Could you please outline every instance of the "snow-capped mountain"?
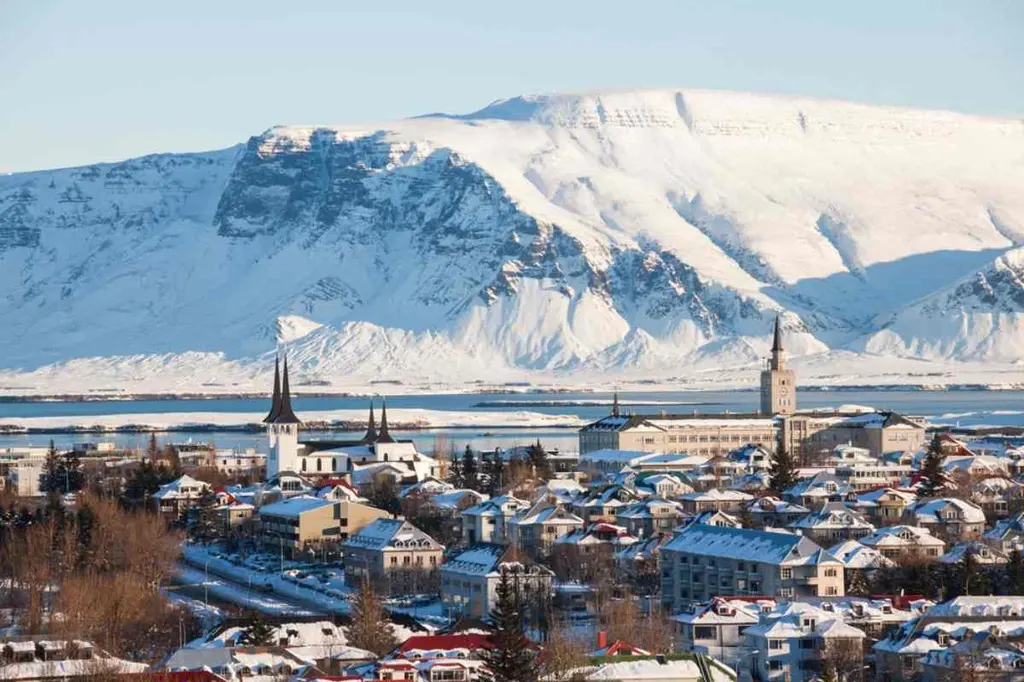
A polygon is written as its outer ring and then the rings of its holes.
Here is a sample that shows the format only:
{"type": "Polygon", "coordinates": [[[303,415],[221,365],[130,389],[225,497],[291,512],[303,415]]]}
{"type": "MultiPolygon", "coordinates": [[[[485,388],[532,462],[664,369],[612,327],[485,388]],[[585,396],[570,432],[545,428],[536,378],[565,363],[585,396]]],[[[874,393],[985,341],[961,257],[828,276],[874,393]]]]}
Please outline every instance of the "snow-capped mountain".
{"type": "Polygon", "coordinates": [[[775,314],[781,311],[791,353],[812,357],[890,357],[919,372],[922,360],[1015,363],[1024,344],[1024,178],[1024,121],[806,99],[698,90],[516,97],[463,116],[435,115],[373,127],[276,127],[232,149],[200,154],[157,155],[111,164],[0,177],[0,344],[6,392],[134,385],[173,390],[260,386],[276,339],[285,342],[304,382],[321,387],[384,380],[466,381],[550,377],[679,377],[722,366],[756,368],[775,314]]]}

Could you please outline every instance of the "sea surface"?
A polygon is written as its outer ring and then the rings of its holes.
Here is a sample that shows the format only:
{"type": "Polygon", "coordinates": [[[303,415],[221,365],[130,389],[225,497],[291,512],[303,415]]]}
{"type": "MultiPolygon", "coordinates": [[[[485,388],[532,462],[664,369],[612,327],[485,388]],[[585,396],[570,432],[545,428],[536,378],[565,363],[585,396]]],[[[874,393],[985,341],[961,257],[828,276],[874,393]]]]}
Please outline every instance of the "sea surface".
{"type": "MultiPolygon", "coordinates": [[[[948,391],[878,390],[837,391],[813,390],[798,392],[799,408],[830,408],[845,405],[863,405],[926,418],[933,423],[955,426],[1024,426],[1024,392],[970,390],[948,391]]],[[[609,414],[612,393],[520,393],[452,394],[396,396],[387,398],[389,407],[462,412],[529,411],[554,415],[574,415],[588,421],[609,414]]],[[[269,409],[269,399],[193,399],[42,402],[0,402],[0,417],[25,417],[194,412],[251,413],[269,409]]],[[[430,452],[437,447],[463,449],[467,444],[480,449],[530,444],[538,439],[548,447],[572,453],[577,449],[576,429],[542,428],[444,428],[395,434],[414,439],[421,451],[430,452]]],[[[687,413],[752,412],[757,410],[759,397],[757,391],[663,391],[618,394],[623,411],[643,413],[687,413]]],[[[113,441],[124,447],[144,447],[149,437],[145,434],[81,434],[33,435],[0,435],[0,448],[18,445],[46,445],[52,437],[60,448],[76,442],[113,441]]],[[[259,433],[215,432],[196,434],[173,433],[159,434],[159,440],[213,442],[218,448],[265,448],[265,436],[259,433]]],[[[367,408],[366,398],[334,397],[294,397],[293,405],[300,419],[304,411],[367,408]]],[[[342,439],[345,433],[323,434],[323,438],[342,439]]]]}

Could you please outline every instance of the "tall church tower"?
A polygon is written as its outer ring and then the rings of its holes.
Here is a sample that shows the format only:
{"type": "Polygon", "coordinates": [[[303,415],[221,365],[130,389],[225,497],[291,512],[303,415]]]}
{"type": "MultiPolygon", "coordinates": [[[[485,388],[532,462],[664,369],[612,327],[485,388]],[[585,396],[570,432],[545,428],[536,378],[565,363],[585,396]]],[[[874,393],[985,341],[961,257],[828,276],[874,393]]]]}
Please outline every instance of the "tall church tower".
{"type": "Polygon", "coordinates": [[[784,359],[784,350],[782,346],[779,316],[776,316],[772,349],[768,367],[761,372],[761,381],[760,412],[764,414],[773,415],[780,414],[785,415],[794,413],[796,406],[796,380],[794,371],[785,368],[784,359]]]}
{"type": "Polygon", "coordinates": [[[298,431],[300,423],[292,408],[290,400],[290,386],[287,360],[285,356],[282,380],[278,371],[278,365],[275,366],[275,380],[271,411],[264,420],[268,427],[268,437],[269,449],[267,463],[267,475],[268,479],[283,471],[298,472],[298,431]]]}

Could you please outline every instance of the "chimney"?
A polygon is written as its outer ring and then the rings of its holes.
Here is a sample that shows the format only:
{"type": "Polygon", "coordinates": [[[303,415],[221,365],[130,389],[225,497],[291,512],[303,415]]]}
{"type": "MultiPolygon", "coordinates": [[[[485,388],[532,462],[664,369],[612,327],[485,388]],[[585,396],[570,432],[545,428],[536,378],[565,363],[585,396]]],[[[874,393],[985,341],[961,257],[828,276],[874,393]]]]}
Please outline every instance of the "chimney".
{"type": "Polygon", "coordinates": [[[602,630],[597,633],[597,650],[603,649],[607,647],[607,630],[602,630]]]}

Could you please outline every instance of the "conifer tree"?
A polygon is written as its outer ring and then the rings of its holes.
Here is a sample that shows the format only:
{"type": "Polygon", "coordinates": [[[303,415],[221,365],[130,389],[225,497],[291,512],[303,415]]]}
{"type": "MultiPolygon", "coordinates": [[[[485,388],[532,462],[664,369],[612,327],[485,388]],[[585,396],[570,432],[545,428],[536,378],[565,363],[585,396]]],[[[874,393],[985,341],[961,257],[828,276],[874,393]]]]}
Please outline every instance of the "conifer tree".
{"type": "Polygon", "coordinates": [[[208,491],[199,500],[191,530],[193,538],[208,543],[220,537],[223,525],[218,508],[218,501],[216,495],[212,491],[208,491]]]}
{"type": "Polygon", "coordinates": [[[363,580],[352,607],[351,622],[348,632],[348,645],[370,651],[381,657],[392,651],[398,644],[393,628],[387,617],[380,600],[367,580],[363,580]]]}
{"type": "Polygon", "coordinates": [[[486,679],[492,682],[537,682],[539,673],[536,654],[529,639],[525,635],[523,627],[524,620],[520,596],[515,589],[508,572],[503,570],[496,591],[496,604],[490,615],[493,648],[484,653],[484,660],[487,670],[486,679]]]}
{"type": "Polygon", "coordinates": [[[1006,569],[1007,584],[1004,587],[1004,594],[1013,595],[1020,595],[1024,594],[1024,557],[1020,549],[1014,549],[1010,554],[1006,569]]]}
{"type": "Polygon", "coordinates": [[[921,482],[918,494],[922,497],[937,497],[947,488],[948,479],[941,466],[942,457],[940,441],[938,435],[934,435],[929,446],[927,455],[919,471],[921,482]]]}
{"type": "Polygon", "coordinates": [[[496,448],[490,459],[486,461],[485,473],[487,478],[486,493],[492,498],[501,494],[502,485],[504,476],[504,465],[500,450],[496,448]]]}
{"type": "Polygon", "coordinates": [[[772,460],[769,472],[769,488],[771,492],[778,496],[793,486],[797,481],[795,461],[785,447],[780,445],[777,450],[772,460]]]}
{"type": "Polygon", "coordinates": [[[453,448],[449,455],[450,461],[449,461],[447,482],[451,484],[458,489],[465,488],[465,480],[461,460],[453,448]]]}
{"type": "Polygon", "coordinates": [[[59,494],[60,490],[58,483],[58,473],[60,469],[60,456],[56,448],[53,440],[51,439],[47,453],[42,473],[40,477],[39,487],[41,492],[50,493],[51,497],[59,494]]]}
{"type": "Polygon", "coordinates": [[[546,451],[538,439],[536,443],[531,446],[528,452],[528,456],[536,476],[544,480],[549,480],[552,476],[551,466],[546,451]]]}
{"type": "Polygon", "coordinates": [[[64,493],[79,492],[85,487],[85,477],[81,461],[74,449],[67,452],[61,457],[58,477],[63,479],[63,481],[57,481],[59,486],[62,482],[63,487],[61,489],[64,493]]]}
{"type": "Polygon", "coordinates": [[[471,448],[467,443],[462,459],[462,467],[463,486],[469,490],[479,490],[479,479],[477,461],[471,448]]]}
{"type": "Polygon", "coordinates": [[[269,624],[261,613],[257,611],[251,611],[248,616],[248,621],[246,626],[239,636],[239,643],[245,646],[254,647],[270,646],[276,643],[276,630],[273,626],[269,624]]]}

